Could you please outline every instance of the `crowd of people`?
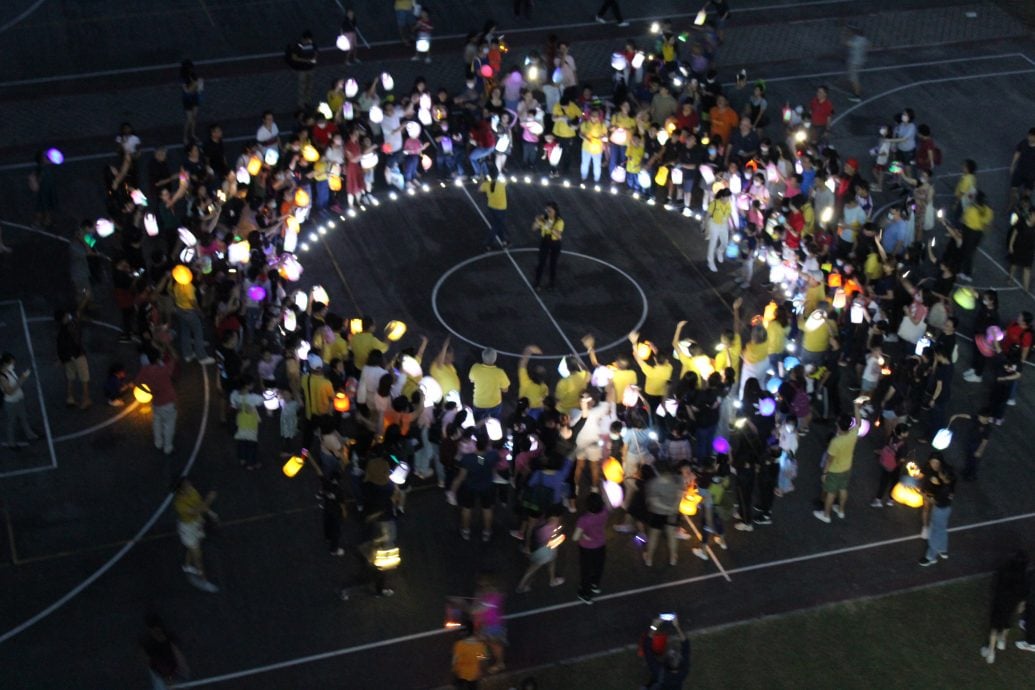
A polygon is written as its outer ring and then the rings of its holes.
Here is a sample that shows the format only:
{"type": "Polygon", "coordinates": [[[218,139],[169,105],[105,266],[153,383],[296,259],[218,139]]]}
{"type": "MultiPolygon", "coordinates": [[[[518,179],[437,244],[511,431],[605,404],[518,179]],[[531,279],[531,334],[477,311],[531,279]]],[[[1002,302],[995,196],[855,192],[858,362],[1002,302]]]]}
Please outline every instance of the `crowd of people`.
{"type": "MultiPolygon", "coordinates": [[[[324,533],[331,556],[354,555],[379,596],[393,593],[376,555],[398,547],[397,532],[411,486],[434,482],[457,511],[457,539],[511,539],[529,558],[514,595],[532,590],[544,565],[550,588],[566,585],[555,569],[559,551],[577,551],[580,577],[573,595],[589,606],[602,590],[610,529],[642,544],[643,566],[676,565],[683,549],[706,561],[728,548],[727,527],[746,533],[775,524],[781,512],[805,509],[792,498],[799,462],[823,465],[819,499],[808,507],[823,524],[836,523],[864,505],[881,510],[899,503],[921,508],[916,523],[926,541],[921,567],[946,559],[952,502],[974,482],[995,430],[1006,422],[1035,337],[1031,312],[1000,314],[996,290],[973,288],[974,258],[997,217],[979,184],[974,160],[963,161],[951,205],[939,209],[934,189],[943,154],[922,114],[904,107],[876,134],[870,162],[843,156],[835,146],[835,106],[825,85],[803,106],[776,105],[764,81],[749,82],[744,71],[724,85],[718,66],[726,4],[713,2],[705,21],[679,28],[659,21],[646,45],[629,39],[611,57],[607,88],[593,90],[580,75],[572,45],[552,35],[544,49],[515,60],[492,22],[468,37],[458,69],[463,87],[432,90],[422,78],[403,92],[387,71],[364,85],[344,75],[314,104],[311,74],[318,55],[310,33],[288,49],[288,62],[300,75],[298,117],[283,131],[270,111],[237,156],[227,154],[218,123],[196,141],[197,97],[204,86],[190,63],[183,68],[186,147],[177,169],[161,148],[142,166],[140,138],[124,123],[116,156],[104,169],[107,216],[81,224],[72,251],[76,309],[60,312],[69,405],[89,406],[87,362],[75,329],[77,314],[91,306],[104,248],[125,340],[139,345],[140,366],[113,367],[104,390],[111,405],[143,388],[152,406],[155,448],[172,455],[177,411],[176,372],[194,361],[218,365],[219,410],[243,469],[304,459],[319,478],[324,533]],[[729,273],[759,313],[735,297],[717,347],[685,320],[652,341],[633,331],[628,348],[603,361],[592,335],[553,372],[532,343],[512,369],[489,348],[468,371],[458,371],[453,343],[405,335],[405,324],[349,314],[302,278],[306,232],[433,180],[481,180],[492,217],[488,248],[509,245],[497,184],[520,172],[571,186],[607,186],[700,220],[708,270],[729,273]],[[855,471],[857,440],[868,435],[877,451],[873,469],[855,471]],[[259,445],[259,428],[277,416],[280,446],[259,445]],[[341,540],[343,519],[358,520],[366,536],[357,544],[341,540]],[[956,332],[963,311],[975,311],[973,340],[956,332]],[[849,487],[870,479],[865,501],[849,502],[849,487]],[[953,379],[964,366],[965,394],[953,379]]],[[[483,579],[460,624],[472,634],[459,643],[454,668],[462,682],[476,682],[482,657],[504,669],[503,584],[483,579]]],[[[1027,292],[1035,249],[1035,128],[1018,144],[1011,166],[1009,262],[1027,292]]],[[[213,499],[181,481],[174,504],[187,557],[182,569],[200,589],[219,591],[205,576],[200,544],[213,499]]],[[[549,263],[551,285],[563,226],[554,204],[535,223],[544,243],[535,286],[549,263]]],[[[5,354],[2,380],[11,445],[25,413],[16,414],[22,377],[5,354]]],[[[427,8],[412,14],[398,24],[423,60],[432,28],[427,8]]],[[[852,92],[857,96],[866,40],[855,29],[847,34],[852,92]]],[[[355,60],[357,20],[351,13],[341,30],[350,63],[355,60]]]]}

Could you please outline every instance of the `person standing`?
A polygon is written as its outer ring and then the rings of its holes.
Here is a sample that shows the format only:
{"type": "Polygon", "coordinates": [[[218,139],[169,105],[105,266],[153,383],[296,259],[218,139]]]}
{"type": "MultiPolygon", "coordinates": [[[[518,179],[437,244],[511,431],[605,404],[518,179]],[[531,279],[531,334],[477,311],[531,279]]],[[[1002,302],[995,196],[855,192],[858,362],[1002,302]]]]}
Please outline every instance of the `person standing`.
{"type": "Polygon", "coordinates": [[[617,26],[622,27],[628,27],[630,23],[623,18],[619,2],[619,0],[605,0],[596,13],[595,20],[599,23],[606,24],[607,21],[604,15],[609,11],[612,11],[617,26]]]}
{"type": "Polygon", "coordinates": [[[511,383],[505,371],[496,366],[497,352],[491,348],[486,348],[481,355],[482,362],[474,364],[469,371],[468,379],[473,385],[473,407],[475,422],[488,417],[500,418],[502,406],[502,394],[508,391],[511,383]]]}
{"type": "Polygon", "coordinates": [[[822,482],[824,508],[813,512],[815,517],[825,523],[830,524],[832,509],[841,518],[845,518],[845,509],[848,493],[848,486],[851,473],[853,457],[861,423],[861,399],[855,401],[855,418],[845,414],[840,415],[837,424],[837,433],[827,447],[826,465],[823,469],[822,482]],[[834,509],[835,498],[839,505],[834,509]]]}
{"type": "Polygon", "coordinates": [[[58,310],[55,316],[58,327],[56,348],[58,357],[63,366],[66,379],[66,406],[75,408],[76,402],[74,391],[74,384],[78,381],[81,385],[82,390],[79,408],[85,410],[92,405],[89,389],[90,376],[88,363],[83,345],[79,319],[70,310],[58,310]]]}
{"type": "Polygon", "coordinates": [[[158,615],[151,613],[146,615],[144,620],[147,631],[140,639],[140,646],[146,658],[148,669],[152,682],[152,690],[165,690],[173,683],[190,678],[190,671],[185,658],[178,645],[176,637],[170,633],[158,615]]]}
{"type": "Polygon", "coordinates": [[[33,431],[29,425],[25,409],[23,385],[31,374],[31,370],[27,369],[20,374],[15,371],[16,362],[13,354],[6,352],[0,358],[0,389],[3,393],[5,415],[7,419],[7,430],[5,447],[15,449],[26,447],[28,443],[36,440],[40,437],[33,431]],[[16,441],[16,428],[20,423],[26,441],[16,441]]]}
{"type": "Polygon", "coordinates": [[[593,173],[593,181],[599,184],[601,176],[604,141],[607,135],[607,129],[602,120],[600,111],[595,109],[589,113],[588,118],[579,125],[579,136],[582,140],[580,176],[583,183],[587,182],[591,166],[593,173]]]}
{"type": "Polygon", "coordinates": [[[1030,196],[1035,188],[1035,126],[1028,131],[1026,139],[1019,142],[1015,149],[1010,165],[1010,208],[1014,207],[1021,196],[1030,196]]]}
{"type": "Polygon", "coordinates": [[[923,491],[933,504],[928,531],[928,544],[925,555],[918,563],[924,567],[936,564],[939,559],[948,559],[948,523],[951,512],[956,479],[952,466],[945,462],[941,454],[936,452],[931,454],[925,474],[923,491]]]}
{"type": "Polygon", "coordinates": [[[171,362],[167,362],[158,351],[151,350],[147,355],[149,363],[141,368],[135,379],[135,386],[146,387],[152,395],[152,418],[154,442],[156,448],[168,455],[172,455],[177,414],[176,403],[177,398],[172,379],[173,366],[171,362]]]}
{"type": "MultiPolygon", "coordinates": [[[[330,418],[335,393],[333,386],[324,374],[324,362],[317,354],[309,353],[307,360],[309,371],[301,377],[301,384],[304,407],[304,418],[302,447],[309,447],[313,437],[320,429],[324,420],[330,418]]],[[[378,428],[374,433],[380,433],[382,429],[378,428]]]]}
{"type": "MultiPolygon", "coordinates": [[[[1010,559],[996,570],[992,598],[989,635],[987,645],[980,648],[981,656],[990,664],[994,663],[997,650],[1001,651],[1006,649],[1007,635],[1020,604],[1028,594],[1028,556],[1023,550],[1017,550],[1010,559]]],[[[1026,631],[1031,635],[1031,628],[1026,631]]]]}
{"type": "Polygon", "coordinates": [[[209,365],[215,363],[214,359],[206,354],[204,335],[204,328],[195,288],[192,282],[182,284],[173,280],[172,291],[177,319],[179,324],[181,356],[185,362],[193,362],[196,358],[201,365],[209,365]]]}
{"type": "Polygon", "coordinates": [[[181,62],[180,72],[181,80],[182,102],[185,118],[183,140],[186,144],[192,142],[196,139],[196,128],[197,114],[200,103],[200,99],[203,88],[203,80],[198,78],[193,61],[186,59],[181,62]]]}
{"type": "Polygon", "coordinates": [[[544,269],[549,265],[549,282],[545,289],[552,289],[556,282],[556,268],[562,245],[562,239],[565,228],[565,223],[559,212],[559,208],[556,202],[551,201],[546,204],[544,213],[536,216],[531,229],[540,236],[540,244],[533,288],[539,290],[544,269]]]}
{"type": "Polygon", "coordinates": [[[984,192],[978,191],[975,195],[972,204],[964,207],[961,220],[963,227],[963,245],[961,249],[962,258],[960,270],[957,277],[960,281],[972,282],[973,266],[973,259],[986,232],[991,226],[995,214],[988,204],[984,192]]]}
{"type": "Polygon", "coordinates": [[[603,498],[596,489],[586,498],[586,512],[578,517],[572,539],[579,546],[580,586],[577,597],[586,604],[592,604],[594,596],[600,594],[600,582],[605,563],[606,549],[606,531],[608,515],[603,498]]]}
{"type": "Polygon", "coordinates": [[[707,231],[708,237],[707,264],[710,271],[717,272],[716,261],[723,264],[729,239],[729,230],[732,214],[732,194],[729,189],[721,189],[708,206],[708,224],[707,231]]]}
{"type": "Polygon", "coordinates": [[[486,433],[478,433],[474,452],[464,454],[458,462],[459,471],[451,486],[451,490],[447,495],[447,502],[458,502],[461,508],[461,525],[460,532],[462,539],[469,542],[471,533],[471,513],[477,501],[482,511],[482,542],[489,542],[492,534],[493,508],[495,503],[496,489],[493,481],[499,457],[497,452],[490,448],[490,443],[486,433]]]}
{"type": "Polygon", "coordinates": [[[203,498],[187,477],[180,477],[174,486],[173,508],[177,517],[177,531],[182,544],[186,549],[185,561],[182,567],[192,585],[208,593],[216,593],[220,589],[205,577],[201,543],[205,535],[204,528],[204,519],[206,515],[215,520],[216,516],[210,509],[217,495],[215,491],[211,491],[203,498]]]}
{"type": "Polygon", "coordinates": [[[1011,281],[1015,280],[1015,273],[1019,272],[1021,276],[1021,283],[1025,292],[1030,292],[1031,274],[1031,268],[1035,258],[1035,208],[1029,208],[1019,213],[1017,220],[1010,229],[1008,244],[1009,276],[1011,281]]]}
{"type": "Polygon", "coordinates": [[[505,248],[510,246],[509,236],[506,227],[507,194],[505,176],[499,174],[498,170],[493,169],[490,173],[489,178],[481,183],[479,190],[486,195],[487,199],[490,225],[485,242],[486,251],[494,250],[497,241],[501,247],[505,248]]]}
{"type": "Polygon", "coordinates": [[[475,633],[473,625],[470,621],[464,621],[462,629],[464,637],[453,644],[451,665],[454,678],[454,687],[458,690],[477,690],[483,674],[483,668],[489,657],[489,650],[487,646],[475,633]]]}
{"type": "Polygon", "coordinates": [[[861,102],[861,87],[859,75],[865,62],[869,41],[863,34],[860,28],[855,26],[849,26],[845,43],[847,50],[846,60],[847,76],[852,92],[848,99],[853,102],[861,102]]]}
{"type": "Polygon", "coordinates": [[[304,108],[311,102],[311,97],[313,77],[313,71],[316,66],[318,57],[318,50],[314,42],[312,32],[308,29],[303,32],[299,41],[288,47],[287,60],[291,69],[297,73],[298,83],[297,107],[304,108]]]}
{"type": "Polygon", "coordinates": [[[676,566],[678,557],[676,529],[679,515],[679,506],[683,492],[682,482],[667,464],[655,466],[658,471],[657,476],[647,482],[644,489],[648,516],[647,546],[642,558],[647,567],[653,567],[653,559],[662,531],[664,531],[668,547],[670,566],[676,566]]]}

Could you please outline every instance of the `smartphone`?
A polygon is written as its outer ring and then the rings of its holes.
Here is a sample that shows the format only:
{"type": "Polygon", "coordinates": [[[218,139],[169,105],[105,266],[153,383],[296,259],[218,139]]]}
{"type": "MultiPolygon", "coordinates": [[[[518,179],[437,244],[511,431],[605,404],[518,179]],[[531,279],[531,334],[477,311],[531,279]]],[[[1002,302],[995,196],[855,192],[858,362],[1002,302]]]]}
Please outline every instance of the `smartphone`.
{"type": "Polygon", "coordinates": [[[676,613],[663,613],[659,615],[659,619],[666,622],[673,622],[676,618],[676,613]]]}

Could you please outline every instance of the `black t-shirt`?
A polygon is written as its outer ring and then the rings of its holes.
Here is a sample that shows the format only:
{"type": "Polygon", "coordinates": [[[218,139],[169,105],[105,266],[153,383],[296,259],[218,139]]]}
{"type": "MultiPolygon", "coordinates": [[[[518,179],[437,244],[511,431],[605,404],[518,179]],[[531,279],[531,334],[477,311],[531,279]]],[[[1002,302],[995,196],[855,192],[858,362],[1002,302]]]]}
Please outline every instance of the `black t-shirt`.
{"type": "Polygon", "coordinates": [[[1019,156],[1015,169],[1016,172],[1027,178],[1035,178],[1035,146],[1031,146],[1028,142],[1027,137],[1019,143],[1015,149],[1019,156]]]}
{"type": "Polygon", "coordinates": [[[695,420],[698,426],[702,428],[706,428],[711,427],[717,424],[719,419],[718,397],[715,391],[710,388],[704,388],[695,395],[693,403],[695,420]]]}
{"type": "Polygon", "coordinates": [[[932,401],[938,404],[947,404],[950,395],[953,375],[953,365],[949,363],[942,364],[940,363],[935,366],[930,378],[929,388],[929,392],[933,393],[936,385],[939,380],[942,384],[942,388],[937,401],[932,401]]]}
{"type": "Polygon", "coordinates": [[[707,152],[706,149],[698,144],[692,147],[683,147],[679,154],[678,161],[680,165],[691,165],[697,168],[705,161],[707,152]]]}
{"type": "Polygon", "coordinates": [[[734,130],[730,136],[729,146],[733,155],[745,158],[758,152],[760,148],[760,140],[757,133],[753,128],[747,135],[742,134],[739,127],[734,130]]]}
{"type": "Polygon", "coordinates": [[[58,333],[57,340],[57,351],[59,360],[63,362],[67,362],[78,357],[83,354],[81,338],[77,324],[73,321],[66,324],[62,324],[58,333]]]}
{"type": "Polygon", "coordinates": [[[217,349],[217,358],[220,375],[224,382],[229,383],[232,387],[241,375],[243,363],[239,354],[235,351],[220,345],[217,349]]]}

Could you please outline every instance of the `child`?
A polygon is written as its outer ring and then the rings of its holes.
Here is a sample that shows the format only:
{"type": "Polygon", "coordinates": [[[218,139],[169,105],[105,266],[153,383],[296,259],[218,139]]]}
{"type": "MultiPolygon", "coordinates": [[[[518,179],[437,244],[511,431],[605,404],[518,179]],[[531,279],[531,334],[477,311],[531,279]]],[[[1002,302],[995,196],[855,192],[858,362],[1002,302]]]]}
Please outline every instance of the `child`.
{"type": "Polygon", "coordinates": [[[558,167],[560,162],[560,156],[554,154],[555,149],[560,145],[553,134],[545,134],[545,143],[543,147],[543,159],[548,161],[550,170],[550,178],[556,178],[560,176],[558,167]]]}
{"type": "Polygon", "coordinates": [[[250,375],[245,374],[240,377],[238,388],[230,395],[230,405],[237,410],[235,439],[238,459],[242,467],[252,471],[261,467],[257,457],[258,447],[258,431],[260,420],[259,408],[262,404],[262,397],[253,391],[253,381],[250,375]]]}
{"type": "Polygon", "coordinates": [[[882,471],[876,495],[871,503],[871,507],[880,508],[884,505],[891,507],[894,503],[889,494],[901,473],[901,467],[905,457],[908,434],[908,427],[904,424],[898,424],[893,431],[887,443],[879,452],[879,463],[882,471]]]}
{"type": "Polygon", "coordinates": [[[274,354],[271,348],[267,346],[262,348],[260,359],[257,365],[257,371],[264,387],[269,388],[275,387],[276,371],[277,367],[283,358],[282,355],[274,354]]]}
{"type": "Polygon", "coordinates": [[[282,442],[282,447],[287,448],[298,433],[298,415],[300,407],[299,401],[295,399],[290,389],[284,389],[280,391],[282,399],[280,414],[280,435],[282,442]]]}
{"type": "Polygon", "coordinates": [[[877,342],[871,347],[869,353],[867,354],[861,378],[861,393],[866,394],[872,394],[877,387],[880,380],[882,368],[884,364],[884,360],[880,338],[877,338],[877,342]]]}
{"type": "Polygon", "coordinates": [[[430,44],[433,28],[427,8],[422,8],[419,16],[413,28],[413,32],[416,39],[416,52],[411,58],[412,61],[418,61],[422,59],[426,63],[431,63],[430,52],[430,44]]]}
{"type": "Polygon", "coordinates": [[[879,132],[880,138],[877,145],[871,149],[870,153],[874,158],[873,173],[876,180],[869,186],[872,191],[882,191],[884,174],[888,164],[891,152],[892,145],[888,137],[889,131],[887,126],[881,126],[879,132]]]}
{"type": "Polygon", "coordinates": [[[625,150],[626,164],[625,162],[626,174],[626,181],[627,187],[638,193],[646,193],[639,182],[639,174],[642,169],[642,164],[645,152],[643,138],[637,133],[631,136],[630,141],[625,150]]]}
{"type": "Polygon", "coordinates": [[[789,414],[780,426],[779,433],[779,447],[781,452],[779,462],[780,467],[775,495],[782,496],[794,491],[793,481],[797,475],[797,468],[796,455],[798,448],[797,420],[795,416],[789,414]]]}
{"type": "Polygon", "coordinates": [[[124,366],[119,363],[113,363],[109,369],[107,378],[104,385],[104,391],[108,404],[113,407],[121,407],[125,405],[125,401],[121,397],[131,388],[131,383],[126,380],[127,376],[124,366]]]}

